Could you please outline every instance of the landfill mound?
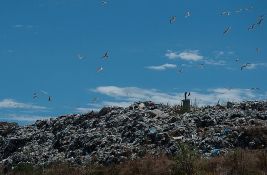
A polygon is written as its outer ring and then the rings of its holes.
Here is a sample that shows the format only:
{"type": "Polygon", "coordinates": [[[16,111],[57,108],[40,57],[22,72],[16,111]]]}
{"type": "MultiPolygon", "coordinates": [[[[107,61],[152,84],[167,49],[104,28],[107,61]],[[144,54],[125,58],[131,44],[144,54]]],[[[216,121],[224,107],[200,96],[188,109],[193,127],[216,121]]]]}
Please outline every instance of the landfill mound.
{"type": "Polygon", "coordinates": [[[147,102],[139,102],[125,108],[119,107],[104,107],[98,112],[92,112],[85,114],[79,114],[63,116],[46,120],[40,120],[29,126],[19,126],[13,123],[0,123],[0,160],[2,165],[6,167],[11,167],[23,163],[30,163],[34,165],[43,166],[58,162],[66,162],[80,165],[89,164],[97,164],[108,165],[138,158],[148,155],[166,154],[171,156],[176,154],[179,150],[176,142],[184,142],[193,145],[201,155],[207,157],[220,155],[238,147],[252,149],[267,149],[267,102],[263,101],[253,101],[237,103],[228,103],[224,106],[219,105],[194,108],[190,113],[179,114],[177,107],[161,104],[156,104],[149,101],[147,102]]]}

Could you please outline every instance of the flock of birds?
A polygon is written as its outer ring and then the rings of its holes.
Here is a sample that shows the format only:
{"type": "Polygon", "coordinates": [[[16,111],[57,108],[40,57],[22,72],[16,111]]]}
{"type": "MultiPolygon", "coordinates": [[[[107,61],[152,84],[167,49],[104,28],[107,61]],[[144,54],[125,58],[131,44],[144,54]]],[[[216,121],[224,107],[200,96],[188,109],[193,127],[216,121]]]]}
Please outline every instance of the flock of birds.
{"type": "MultiPolygon", "coordinates": [[[[219,14],[222,16],[229,16],[252,10],[253,8],[253,6],[249,6],[251,7],[236,9],[238,10],[228,11],[224,11],[219,14]]],[[[264,20],[264,15],[260,15],[255,22],[248,27],[248,31],[252,31],[261,26],[264,20]]],[[[33,93],[33,99],[35,99],[45,96],[50,103],[52,100],[52,96],[51,96],[46,92],[42,90],[41,91],[33,93]]],[[[249,63],[245,63],[240,66],[241,71],[251,66],[253,64],[249,63]]],[[[173,24],[176,22],[177,18],[177,16],[171,16],[169,19],[169,23],[172,24],[173,24]]],[[[109,57],[109,51],[105,51],[107,52],[104,52],[101,58],[106,61],[109,57]]],[[[227,35],[230,31],[231,33],[231,26],[228,26],[224,29],[223,34],[223,35],[227,35]]],[[[103,71],[104,70],[104,66],[100,66],[96,68],[96,72],[98,73],[103,71]]],[[[184,15],[185,18],[187,18],[191,17],[191,11],[186,11],[184,15]]],[[[80,60],[84,59],[87,57],[81,54],[77,54],[77,58],[80,60]]],[[[101,3],[102,6],[104,6],[108,5],[109,2],[106,0],[102,0],[101,3]]],[[[97,97],[93,97],[91,101],[92,103],[96,103],[98,100],[98,98],[97,97]]],[[[178,69],[177,73],[181,73],[183,72],[183,68],[182,67],[180,68],[176,68],[178,69]]],[[[259,89],[261,88],[250,88],[250,90],[257,91],[261,90],[259,89]]],[[[199,66],[199,68],[204,68],[204,63],[201,63],[197,66],[199,66]]],[[[256,53],[259,54],[260,50],[260,48],[256,48],[256,53]]],[[[240,61],[238,57],[237,59],[236,57],[235,62],[239,62],[240,61]]],[[[188,93],[186,92],[185,96],[190,96],[190,92],[188,93]]],[[[231,88],[228,89],[231,90],[231,88]]]]}
{"type": "MultiPolygon", "coordinates": [[[[242,8],[232,11],[224,11],[219,14],[222,16],[229,16],[234,14],[238,14],[244,12],[249,11],[253,9],[253,6],[249,6],[251,7],[242,8]]],[[[261,26],[262,23],[264,19],[264,15],[262,15],[258,17],[257,21],[249,26],[248,29],[250,31],[255,30],[257,26],[261,26]]],[[[240,68],[241,70],[241,71],[251,66],[253,64],[249,63],[244,63],[246,64],[242,64],[240,68]]],[[[169,23],[172,24],[176,22],[177,17],[175,16],[171,16],[169,20],[169,23]]],[[[228,34],[231,30],[231,26],[229,26],[224,29],[223,34],[224,35],[228,34]]],[[[189,18],[191,16],[191,12],[190,11],[186,11],[184,15],[185,18],[189,18]]],[[[107,59],[109,56],[109,55],[108,51],[104,53],[102,57],[103,59],[107,59]]],[[[96,72],[101,72],[104,70],[103,66],[101,66],[96,69],[96,72]]],[[[102,6],[106,6],[108,3],[108,1],[106,0],[102,0],[101,2],[102,6]]],[[[86,57],[79,54],[77,55],[78,59],[83,59],[86,57]]],[[[200,68],[204,68],[204,63],[201,63],[197,66],[200,68]]],[[[181,73],[183,72],[183,68],[178,68],[178,69],[177,73],[181,73]]],[[[256,48],[257,55],[260,51],[260,48],[256,48]]],[[[239,62],[240,61],[238,57],[237,59],[236,57],[235,62],[239,62]]]]}
{"type": "MultiPolygon", "coordinates": [[[[107,51],[103,54],[102,59],[107,60],[109,57],[109,52],[107,51]]],[[[96,72],[100,72],[104,70],[103,66],[101,66],[97,68],[96,71],[96,72]]],[[[85,58],[86,57],[80,54],[78,54],[77,56],[78,60],[79,58],[80,60],[85,58]]]]}
{"type": "MultiPolygon", "coordinates": [[[[225,16],[229,16],[235,13],[239,13],[252,10],[253,8],[253,6],[246,8],[241,8],[232,12],[230,11],[224,11],[220,13],[220,15],[225,16]]],[[[248,28],[249,31],[255,30],[257,26],[258,27],[261,26],[264,19],[264,15],[260,15],[256,21],[255,23],[251,24],[248,28]]],[[[244,63],[246,64],[242,64],[240,68],[242,72],[244,69],[249,67],[253,64],[249,63],[244,63]]],[[[224,29],[223,34],[224,35],[228,34],[231,30],[231,26],[228,26],[224,29]]],[[[171,16],[169,20],[170,24],[172,24],[176,22],[176,16],[171,16]]],[[[191,16],[191,12],[189,11],[187,11],[184,17],[187,18],[191,16]]],[[[182,73],[183,72],[183,68],[178,68],[178,73],[182,73]]],[[[200,68],[204,68],[204,63],[202,63],[198,65],[200,68]]],[[[256,48],[257,55],[260,51],[260,48],[256,48]]],[[[236,58],[235,61],[238,62],[239,62],[239,58],[236,58]]]]}
{"type": "MultiPolygon", "coordinates": [[[[42,90],[38,92],[34,92],[33,95],[33,99],[36,99],[41,97],[42,96],[46,96],[49,102],[53,101],[52,100],[52,96],[50,95],[45,91],[42,90]]],[[[109,57],[109,52],[107,51],[103,54],[102,59],[107,60],[109,57]]],[[[96,71],[99,72],[103,71],[104,70],[103,66],[99,66],[101,67],[98,67],[96,71]]],[[[79,54],[77,55],[78,59],[83,59],[86,57],[80,54],[79,54]]],[[[96,103],[97,102],[97,98],[96,97],[92,99],[92,103],[96,103]]]]}
{"type": "MultiPolygon", "coordinates": [[[[261,26],[264,19],[264,15],[260,15],[257,19],[255,23],[251,24],[248,28],[248,31],[252,31],[256,29],[256,27],[260,27],[261,26]]],[[[249,67],[253,64],[249,63],[244,63],[246,64],[242,64],[240,68],[242,72],[244,69],[249,67]]],[[[249,7],[251,8],[240,9],[235,11],[235,13],[241,13],[243,11],[250,11],[248,10],[253,9],[253,7],[249,7]]],[[[228,34],[231,30],[231,26],[229,26],[225,28],[223,33],[224,35],[228,34]]],[[[225,11],[221,13],[221,15],[225,16],[229,16],[233,13],[229,11],[225,11]]],[[[260,48],[256,48],[256,53],[259,54],[260,50],[260,48]]],[[[236,58],[235,61],[238,62],[239,62],[239,58],[236,58]]]]}
{"type": "MultiPolygon", "coordinates": [[[[255,30],[257,26],[261,26],[264,19],[264,15],[260,15],[262,16],[259,16],[255,23],[251,24],[248,28],[249,31],[255,30]]],[[[241,64],[240,70],[241,68],[241,71],[245,69],[246,68],[250,67],[252,64],[250,63],[246,63],[242,65],[241,64]]],[[[229,26],[224,32],[224,34],[228,33],[230,29],[229,26]]],[[[260,50],[260,48],[256,48],[256,51],[257,55],[259,54],[260,50]]],[[[234,61],[238,62],[239,60],[238,58],[234,61]]]]}

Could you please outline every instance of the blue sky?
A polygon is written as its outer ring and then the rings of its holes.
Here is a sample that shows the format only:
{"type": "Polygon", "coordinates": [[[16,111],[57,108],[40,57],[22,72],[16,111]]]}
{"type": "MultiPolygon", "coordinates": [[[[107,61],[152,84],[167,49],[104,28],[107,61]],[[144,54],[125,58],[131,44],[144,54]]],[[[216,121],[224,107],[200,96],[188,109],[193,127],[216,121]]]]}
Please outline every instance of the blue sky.
{"type": "Polygon", "coordinates": [[[267,31],[266,27],[267,1],[259,0],[170,0],[166,1],[122,0],[108,0],[104,6],[100,0],[29,0],[25,1],[13,0],[1,0],[0,11],[0,20],[1,24],[0,33],[0,121],[14,121],[24,124],[32,123],[37,119],[48,118],[66,114],[87,112],[92,109],[98,109],[106,105],[117,105],[126,106],[134,101],[145,100],[172,104],[179,103],[184,91],[191,91],[191,98],[196,100],[198,105],[216,104],[219,99],[223,102],[230,100],[236,101],[258,99],[266,99],[267,91],[266,75],[267,71],[267,31]],[[259,21],[261,15],[265,15],[261,24],[256,24],[253,30],[249,31],[249,26],[259,21]],[[176,21],[170,25],[171,16],[176,16],[176,21]],[[101,58],[108,51],[108,59],[101,58]],[[229,27],[230,31],[224,35],[224,30],[229,27]],[[250,63],[241,71],[240,66],[250,63]],[[38,98],[33,99],[33,93],[37,93],[38,98]],[[185,17],[186,13],[190,11],[190,17],[185,17]],[[99,67],[104,69],[100,72],[96,72],[99,67]],[[48,96],[52,96],[52,101],[48,101],[48,96]]]}

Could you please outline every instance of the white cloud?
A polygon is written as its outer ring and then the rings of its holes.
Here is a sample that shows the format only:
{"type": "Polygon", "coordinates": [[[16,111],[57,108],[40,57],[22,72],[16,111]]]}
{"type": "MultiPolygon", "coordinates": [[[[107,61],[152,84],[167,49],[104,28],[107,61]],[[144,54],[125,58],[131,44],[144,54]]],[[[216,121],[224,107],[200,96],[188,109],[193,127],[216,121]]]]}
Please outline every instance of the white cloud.
{"type": "Polygon", "coordinates": [[[267,63],[251,63],[253,64],[247,64],[249,65],[245,68],[247,69],[251,69],[249,70],[256,69],[258,67],[267,67],[267,63]]]}
{"type": "Polygon", "coordinates": [[[85,113],[93,111],[99,111],[100,109],[101,108],[97,108],[83,107],[78,107],[80,108],[76,108],[76,111],[80,113],[85,113]]]}
{"type": "Polygon", "coordinates": [[[196,98],[199,103],[201,106],[206,105],[215,104],[219,100],[222,102],[232,101],[236,101],[236,102],[240,101],[249,100],[258,99],[262,97],[261,95],[257,94],[249,89],[237,89],[239,88],[233,89],[221,88],[217,88],[215,89],[211,89],[204,93],[195,92],[191,93],[193,94],[192,97],[196,98]]]}
{"type": "Polygon", "coordinates": [[[214,56],[217,58],[222,56],[226,54],[225,53],[224,51],[213,51],[214,56]]]}
{"type": "Polygon", "coordinates": [[[13,114],[9,114],[7,115],[5,116],[7,117],[1,117],[0,119],[3,120],[11,120],[24,121],[35,122],[33,121],[40,120],[49,119],[50,117],[41,116],[33,115],[21,115],[13,114]]]}
{"type": "Polygon", "coordinates": [[[224,51],[220,51],[219,50],[218,55],[224,55],[224,51]]]}
{"type": "Polygon", "coordinates": [[[236,54],[235,53],[234,51],[224,51],[220,50],[218,51],[219,50],[213,52],[213,54],[217,57],[224,56],[222,55],[226,56],[229,55],[227,56],[232,55],[236,54]]]}
{"type": "Polygon", "coordinates": [[[214,60],[210,59],[208,60],[204,60],[204,63],[208,65],[221,66],[227,65],[225,64],[227,63],[223,60],[214,60]]]}
{"type": "MultiPolygon", "coordinates": [[[[166,93],[153,89],[143,89],[136,87],[128,87],[106,86],[101,86],[92,91],[111,97],[113,97],[115,101],[113,102],[101,102],[105,105],[109,105],[113,106],[116,105],[125,107],[134,102],[139,101],[151,100],[152,101],[158,103],[180,104],[181,100],[185,97],[183,92],[173,93],[166,93]],[[120,102],[116,102],[117,99],[120,102]]],[[[219,98],[221,102],[232,101],[238,101],[258,99],[263,98],[263,95],[257,94],[256,92],[249,89],[237,89],[217,88],[215,89],[208,89],[210,90],[200,92],[192,91],[190,97],[192,99],[192,103],[196,98],[196,100],[200,106],[207,105],[212,105],[216,104],[219,98]]]]}
{"type": "Polygon", "coordinates": [[[33,105],[31,104],[16,102],[15,100],[11,99],[2,99],[4,100],[0,101],[0,108],[18,109],[32,109],[41,110],[46,109],[46,107],[33,105]]]}
{"type": "Polygon", "coordinates": [[[180,53],[169,50],[166,51],[168,52],[164,55],[170,59],[175,59],[179,58],[183,60],[190,61],[199,61],[203,59],[203,56],[200,55],[198,50],[186,50],[182,52],[180,52],[180,53]]]}
{"type": "Polygon", "coordinates": [[[30,29],[34,27],[33,25],[27,25],[17,24],[12,27],[17,28],[26,28],[30,29]]]}
{"type": "Polygon", "coordinates": [[[128,99],[125,101],[135,102],[133,101],[138,101],[151,100],[156,102],[160,102],[159,98],[160,99],[167,99],[167,98],[171,100],[172,99],[172,95],[165,94],[157,91],[158,90],[152,89],[143,89],[136,87],[126,87],[108,86],[100,86],[102,87],[98,87],[93,91],[102,94],[119,99],[128,99]]]}
{"type": "Polygon", "coordinates": [[[97,111],[101,110],[102,107],[107,106],[112,106],[127,107],[131,105],[133,103],[129,101],[103,101],[105,102],[101,102],[97,104],[88,103],[86,107],[80,107],[76,108],[76,111],[80,113],[87,113],[93,111],[97,111]]]}
{"type": "Polygon", "coordinates": [[[197,50],[194,50],[190,51],[185,51],[180,53],[179,56],[181,59],[189,61],[198,61],[203,59],[203,56],[199,55],[199,51],[197,50]]]}
{"type": "Polygon", "coordinates": [[[160,71],[168,69],[173,69],[178,67],[174,64],[169,64],[167,63],[162,65],[156,66],[151,66],[145,67],[148,69],[160,71]]]}
{"type": "Polygon", "coordinates": [[[166,54],[165,52],[165,56],[169,58],[170,59],[174,59],[179,58],[179,54],[176,52],[169,50],[168,49],[166,54]]]}
{"type": "Polygon", "coordinates": [[[254,69],[258,66],[255,64],[250,64],[245,68],[247,69],[251,69],[249,70],[254,69]]]}
{"type": "Polygon", "coordinates": [[[24,25],[18,24],[13,26],[15,28],[20,28],[24,27],[24,25]]]}
{"type": "Polygon", "coordinates": [[[113,101],[106,101],[102,103],[105,105],[103,106],[113,106],[128,107],[130,105],[131,105],[132,102],[126,101],[115,102],[113,101]]]}

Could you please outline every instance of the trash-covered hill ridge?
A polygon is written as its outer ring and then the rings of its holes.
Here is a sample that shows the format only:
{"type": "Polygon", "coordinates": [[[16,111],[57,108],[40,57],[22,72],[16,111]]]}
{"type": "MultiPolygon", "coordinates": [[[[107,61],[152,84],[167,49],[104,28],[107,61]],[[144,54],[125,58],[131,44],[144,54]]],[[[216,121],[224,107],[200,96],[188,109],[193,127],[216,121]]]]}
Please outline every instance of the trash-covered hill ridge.
{"type": "Polygon", "coordinates": [[[238,103],[227,103],[227,106],[211,106],[192,109],[190,113],[179,114],[176,107],[150,102],[139,102],[125,108],[119,107],[104,107],[98,112],[92,112],[85,114],[77,114],[37,121],[33,124],[28,126],[19,126],[15,124],[0,122],[0,162],[5,166],[12,166],[21,163],[31,163],[35,165],[47,165],[56,162],[68,162],[76,164],[80,164],[97,163],[107,165],[141,157],[148,154],[161,154],[174,155],[179,151],[177,147],[177,142],[185,142],[193,145],[202,156],[214,156],[223,154],[237,147],[253,149],[267,149],[267,101],[249,101],[238,103]]]}

